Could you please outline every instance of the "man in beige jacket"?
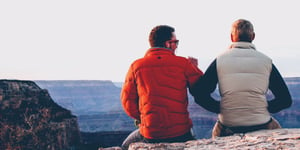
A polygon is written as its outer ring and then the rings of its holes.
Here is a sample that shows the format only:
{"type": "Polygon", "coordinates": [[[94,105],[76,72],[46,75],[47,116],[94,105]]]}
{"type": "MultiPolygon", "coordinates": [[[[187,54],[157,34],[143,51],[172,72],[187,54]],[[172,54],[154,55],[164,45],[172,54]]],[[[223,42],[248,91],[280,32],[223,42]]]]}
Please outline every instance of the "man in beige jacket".
{"type": "Polygon", "coordinates": [[[212,137],[231,135],[235,133],[243,133],[263,129],[272,129],[281,128],[279,123],[275,119],[271,117],[270,113],[275,113],[291,106],[292,100],[287,87],[282,77],[270,58],[262,53],[256,50],[256,47],[252,43],[255,37],[253,26],[248,20],[240,19],[233,23],[232,27],[231,36],[232,43],[228,50],[215,59],[191,91],[197,103],[206,109],[213,112],[218,113],[218,120],[214,127],[212,137]],[[215,100],[211,95],[211,94],[216,88],[217,83],[219,86],[219,90],[221,97],[220,101],[215,100]],[[266,94],[269,88],[274,95],[274,99],[267,101],[266,94]]]}

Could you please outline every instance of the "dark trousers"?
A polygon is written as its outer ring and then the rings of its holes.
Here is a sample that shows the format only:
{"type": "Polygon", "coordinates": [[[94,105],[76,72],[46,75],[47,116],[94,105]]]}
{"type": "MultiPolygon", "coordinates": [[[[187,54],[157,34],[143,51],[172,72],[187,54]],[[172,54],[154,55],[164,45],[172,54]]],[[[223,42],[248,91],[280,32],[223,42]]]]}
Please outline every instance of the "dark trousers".
{"type": "Polygon", "coordinates": [[[122,148],[123,150],[127,150],[128,149],[130,144],[133,143],[137,142],[152,143],[170,143],[181,142],[185,142],[191,140],[195,140],[194,136],[193,136],[191,131],[188,132],[180,136],[170,138],[162,139],[149,139],[145,138],[140,134],[139,129],[138,129],[129,134],[128,137],[123,141],[122,148]]]}
{"type": "Polygon", "coordinates": [[[171,138],[163,139],[150,139],[144,138],[144,142],[147,143],[170,143],[181,142],[185,142],[191,140],[195,140],[195,139],[191,132],[190,131],[180,136],[175,137],[171,138]]]}

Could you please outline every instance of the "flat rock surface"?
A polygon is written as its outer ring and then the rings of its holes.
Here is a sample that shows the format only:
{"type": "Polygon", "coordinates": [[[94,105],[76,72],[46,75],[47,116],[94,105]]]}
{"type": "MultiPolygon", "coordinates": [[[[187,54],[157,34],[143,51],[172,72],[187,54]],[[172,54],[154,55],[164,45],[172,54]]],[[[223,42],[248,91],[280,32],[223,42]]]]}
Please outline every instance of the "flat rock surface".
{"type": "MultiPolygon", "coordinates": [[[[155,144],[139,143],[134,143],[130,145],[129,149],[132,150],[166,150],[164,149],[173,150],[220,150],[224,149],[229,150],[229,149],[240,150],[280,150],[300,150],[300,128],[295,128],[293,129],[285,129],[267,130],[263,130],[252,132],[245,134],[239,134],[231,136],[225,137],[219,137],[215,139],[202,139],[190,141],[183,143],[159,143],[155,144]]],[[[121,148],[115,147],[112,149],[119,149],[121,148]]],[[[106,148],[103,150],[108,150],[111,148],[106,148]]]]}

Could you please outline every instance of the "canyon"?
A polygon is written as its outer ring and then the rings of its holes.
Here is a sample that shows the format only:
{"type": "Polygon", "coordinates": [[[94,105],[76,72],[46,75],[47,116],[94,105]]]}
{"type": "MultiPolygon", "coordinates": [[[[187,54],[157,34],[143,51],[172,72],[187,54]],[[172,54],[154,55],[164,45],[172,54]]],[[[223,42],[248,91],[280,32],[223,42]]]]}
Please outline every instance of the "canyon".
{"type": "MultiPolygon", "coordinates": [[[[120,146],[124,139],[135,127],[132,119],[125,114],[121,106],[120,99],[121,83],[113,83],[112,81],[98,80],[48,80],[31,81],[9,80],[0,80],[0,148],[5,149],[96,149],[100,147],[105,147],[120,146]]],[[[293,99],[293,106],[273,115],[281,124],[284,130],[279,132],[287,133],[288,137],[293,132],[298,132],[297,128],[300,124],[299,106],[300,96],[300,78],[284,78],[287,84],[293,99]]],[[[189,96],[189,108],[190,116],[193,121],[194,125],[193,129],[197,139],[211,140],[210,135],[212,127],[216,119],[216,115],[205,110],[193,102],[193,97],[189,96]]],[[[268,99],[272,99],[272,93],[268,91],[267,95],[268,99]]],[[[213,96],[218,99],[219,97],[218,92],[214,91],[213,96]]]]}
{"type": "MultiPolygon", "coordinates": [[[[125,114],[122,108],[120,98],[120,94],[122,83],[114,83],[108,80],[58,80],[54,81],[40,80],[35,82],[41,87],[48,90],[54,101],[63,107],[69,110],[78,117],[78,123],[82,135],[87,135],[92,134],[101,139],[93,143],[93,139],[89,139],[87,136],[83,136],[85,142],[106,147],[116,145],[120,145],[122,141],[130,131],[136,130],[132,119],[125,114]],[[100,141],[106,141],[110,138],[109,133],[116,135],[119,132],[118,136],[114,139],[115,143],[108,144],[107,142],[99,142],[100,141]]],[[[300,110],[299,112],[300,104],[300,78],[296,77],[294,78],[284,78],[289,89],[293,99],[293,106],[273,115],[281,124],[285,128],[296,128],[300,126],[300,110]]],[[[197,139],[210,138],[212,127],[216,120],[217,115],[206,110],[201,107],[194,102],[193,97],[189,95],[189,108],[190,116],[194,124],[193,129],[197,139]]],[[[213,94],[214,98],[220,99],[217,89],[213,94]]],[[[269,100],[273,97],[271,92],[268,92],[267,96],[269,100]]]]}

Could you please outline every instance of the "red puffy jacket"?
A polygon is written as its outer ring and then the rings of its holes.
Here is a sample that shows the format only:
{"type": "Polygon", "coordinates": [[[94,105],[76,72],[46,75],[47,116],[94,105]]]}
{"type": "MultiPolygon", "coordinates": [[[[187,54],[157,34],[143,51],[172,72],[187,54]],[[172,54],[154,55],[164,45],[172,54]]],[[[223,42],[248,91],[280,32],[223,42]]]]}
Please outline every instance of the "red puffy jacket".
{"type": "Polygon", "coordinates": [[[191,64],[189,60],[183,57],[176,56],[173,51],[163,48],[150,48],[144,57],[133,62],[127,74],[126,79],[121,94],[122,105],[126,113],[133,118],[141,121],[140,128],[140,132],[145,138],[152,139],[161,139],[170,138],[182,135],[188,132],[192,126],[192,122],[190,118],[189,119],[187,88],[197,81],[199,77],[203,75],[202,71],[195,66],[191,64]]]}

